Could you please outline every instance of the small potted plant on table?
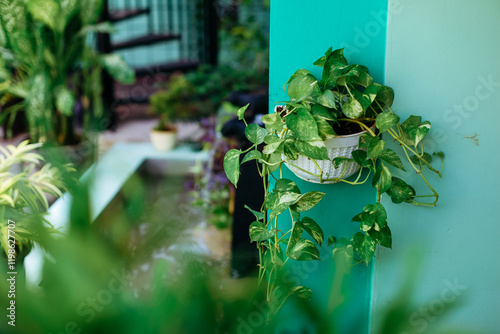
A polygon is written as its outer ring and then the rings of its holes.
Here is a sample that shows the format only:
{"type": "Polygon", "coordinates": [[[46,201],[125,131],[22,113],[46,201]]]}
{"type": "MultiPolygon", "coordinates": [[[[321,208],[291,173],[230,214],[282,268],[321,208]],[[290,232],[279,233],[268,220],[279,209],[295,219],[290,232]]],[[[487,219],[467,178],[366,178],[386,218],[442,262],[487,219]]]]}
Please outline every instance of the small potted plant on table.
{"type": "MultiPolygon", "coordinates": [[[[283,178],[282,168],[284,164],[300,178],[314,183],[332,183],[343,182],[354,185],[366,183],[371,178],[371,183],[376,191],[376,203],[368,203],[352,220],[360,224],[360,230],[349,239],[342,238],[339,242],[333,237],[328,238],[329,244],[334,244],[333,259],[348,272],[353,264],[370,262],[378,245],[390,248],[393,242],[385,208],[381,201],[382,194],[387,194],[395,204],[408,203],[420,206],[436,206],[439,197],[437,192],[430,184],[425,175],[428,171],[442,176],[442,152],[430,154],[425,151],[422,141],[431,128],[430,122],[413,115],[401,123],[399,117],[391,108],[395,95],[391,88],[374,82],[366,67],[359,65],[349,65],[342,49],[333,51],[331,47],[315,64],[323,68],[321,79],[317,79],[310,71],[303,69],[296,71],[285,84],[286,91],[290,98],[284,106],[275,108],[277,112],[263,116],[264,128],[252,123],[246,125],[245,135],[254,144],[245,151],[233,149],[225,155],[224,168],[229,179],[236,187],[240,173],[240,165],[257,159],[266,194],[264,204],[259,208],[251,208],[255,216],[255,222],[251,224],[249,233],[252,241],[256,242],[260,253],[259,282],[266,277],[268,301],[279,306],[269,312],[273,315],[291,294],[310,299],[311,289],[301,286],[290,287],[281,280],[284,264],[290,259],[298,261],[320,260],[319,248],[326,239],[320,224],[303,214],[315,206],[326,194],[319,191],[313,191],[303,194],[293,180],[283,178]],[[418,195],[413,187],[401,178],[393,176],[392,167],[404,172],[408,167],[418,175],[429,190],[430,194],[418,195]],[[292,218],[292,223],[288,230],[279,231],[277,220],[282,213],[292,218]],[[387,147],[385,138],[398,143],[401,155],[406,161],[406,168],[397,152],[387,147]],[[431,164],[434,155],[441,159],[441,170],[434,168],[431,164]]],[[[245,106],[238,111],[239,118],[244,121],[245,106]]]]}
{"type": "Polygon", "coordinates": [[[153,146],[160,152],[166,152],[172,150],[176,143],[177,131],[176,125],[174,124],[176,120],[190,114],[190,110],[189,99],[194,92],[194,88],[186,79],[184,75],[175,75],[170,79],[167,90],[158,92],[150,97],[150,111],[160,116],[159,120],[155,128],[153,128],[150,135],[153,146]]]}

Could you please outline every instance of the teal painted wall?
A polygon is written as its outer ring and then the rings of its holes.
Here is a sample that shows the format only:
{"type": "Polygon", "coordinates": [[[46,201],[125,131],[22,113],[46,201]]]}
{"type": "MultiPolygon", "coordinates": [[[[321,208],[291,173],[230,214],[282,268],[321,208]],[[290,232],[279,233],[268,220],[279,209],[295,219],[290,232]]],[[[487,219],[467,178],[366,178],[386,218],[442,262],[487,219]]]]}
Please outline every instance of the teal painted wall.
{"type": "Polygon", "coordinates": [[[387,47],[386,83],[396,90],[396,110],[403,117],[416,113],[431,121],[434,135],[427,139],[427,146],[432,151],[435,146],[446,153],[444,179],[432,178],[441,196],[437,207],[428,209],[415,207],[390,205],[386,199],[394,242],[392,251],[378,251],[374,272],[373,311],[374,327],[386,306],[394,302],[395,289],[403,281],[410,248],[421,259],[421,265],[416,277],[416,305],[411,317],[406,320],[415,333],[429,333],[438,328],[449,327],[461,329],[475,329],[483,333],[500,333],[500,220],[499,216],[500,156],[498,127],[500,123],[500,2],[496,0],[418,0],[390,0],[389,8],[394,8],[388,24],[387,47]]]}
{"type": "MultiPolygon", "coordinates": [[[[363,64],[369,67],[376,81],[382,82],[384,77],[386,24],[387,0],[365,0],[361,1],[325,0],[308,1],[300,0],[272,0],[271,6],[270,75],[270,102],[269,111],[273,111],[274,103],[285,100],[288,96],[282,89],[284,83],[297,69],[306,68],[318,76],[321,69],[311,64],[331,46],[335,48],[346,47],[346,56],[350,62],[363,64]]],[[[369,320],[372,268],[361,265],[354,267],[349,278],[342,286],[342,295],[337,296],[332,300],[340,304],[335,315],[328,314],[328,301],[333,279],[334,264],[331,255],[331,249],[325,245],[321,251],[322,263],[302,262],[290,268],[292,277],[298,279],[300,283],[313,289],[313,304],[318,307],[319,315],[324,316],[336,323],[340,333],[367,333],[369,320]]],[[[325,234],[339,237],[352,235],[359,227],[350,222],[351,218],[360,211],[366,203],[375,201],[374,193],[369,185],[353,187],[344,184],[318,185],[304,182],[294,176],[285,167],[284,177],[294,180],[299,186],[302,192],[317,190],[327,194],[317,207],[306,214],[322,224],[325,234]]],[[[284,331],[288,333],[314,333],[314,325],[303,322],[302,313],[290,307],[284,309],[280,316],[280,326],[277,333],[284,331]]],[[[289,228],[291,221],[284,219],[278,223],[285,228],[289,228]]]]}

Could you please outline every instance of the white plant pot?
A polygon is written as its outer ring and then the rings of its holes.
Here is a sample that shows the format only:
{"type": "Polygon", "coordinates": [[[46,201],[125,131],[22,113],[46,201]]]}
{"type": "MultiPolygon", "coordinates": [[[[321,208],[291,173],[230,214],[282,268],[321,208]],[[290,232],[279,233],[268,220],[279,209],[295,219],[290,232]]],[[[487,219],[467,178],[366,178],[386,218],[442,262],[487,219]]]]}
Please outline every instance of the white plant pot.
{"type": "Polygon", "coordinates": [[[302,155],[296,160],[289,160],[286,156],[282,155],[283,159],[288,161],[285,164],[296,176],[306,181],[314,183],[321,183],[326,184],[337,183],[340,181],[328,180],[338,178],[345,179],[351,176],[355,173],[359,171],[360,167],[357,163],[343,161],[337,169],[331,160],[338,157],[352,158],[352,152],[359,149],[359,139],[366,131],[355,133],[355,134],[339,136],[325,141],[324,142],[330,160],[315,160],[323,172],[321,176],[314,176],[320,173],[315,163],[308,157],[302,155]]]}
{"type": "Polygon", "coordinates": [[[365,131],[359,133],[337,137],[324,141],[330,160],[315,160],[323,172],[322,176],[314,176],[309,173],[318,175],[319,171],[316,165],[310,158],[302,155],[296,160],[289,160],[285,165],[298,177],[306,181],[314,183],[336,183],[339,181],[327,180],[330,179],[340,178],[344,179],[349,177],[360,170],[359,163],[343,161],[337,169],[332,162],[332,158],[341,157],[352,158],[352,152],[359,148],[359,138],[365,131]]]}
{"type": "Polygon", "coordinates": [[[152,130],[150,134],[151,141],[156,150],[162,152],[166,152],[171,151],[174,147],[176,143],[176,139],[177,135],[176,132],[172,131],[162,131],[152,130]]]}

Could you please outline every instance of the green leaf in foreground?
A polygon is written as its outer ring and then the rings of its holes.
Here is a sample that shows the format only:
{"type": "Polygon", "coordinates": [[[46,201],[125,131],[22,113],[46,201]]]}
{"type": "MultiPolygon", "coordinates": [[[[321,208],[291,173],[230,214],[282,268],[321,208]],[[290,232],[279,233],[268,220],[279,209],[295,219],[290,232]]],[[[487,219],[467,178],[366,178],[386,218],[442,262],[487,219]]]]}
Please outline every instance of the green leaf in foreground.
{"type": "Polygon", "coordinates": [[[258,220],[263,220],[264,218],[264,214],[262,212],[256,211],[250,208],[249,206],[245,205],[244,208],[248,209],[256,218],[258,220]]]}
{"type": "Polygon", "coordinates": [[[380,140],[378,136],[374,136],[376,137],[372,137],[368,144],[367,149],[367,159],[372,159],[376,158],[383,152],[385,145],[385,141],[381,140],[380,140]]]}
{"type": "Polygon", "coordinates": [[[380,193],[384,193],[385,192],[390,188],[392,181],[392,176],[389,169],[383,164],[381,162],[380,166],[381,170],[380,179],[380,193]]]}
{"type": "Polygon", "coordinates": [[[258,241],[264,241],[274,236],[275,231],[273,230],[267,230],[267,229],[263,223],[258,221],[255,221],[250,225],[249,230],[249,234],[251,241],[251,242],[258,241]]]}
{"type": "Polygon", "coordinates": [[[403,164],[400,158],[397,154],[397,153],[390,149],[385,149],[380,153],[379,158],[383,160],[392,166],[402,170],[405,171],[404,165],[403,164]]]}
{"type": "Polygon", "coordinates": [[[380,102],[384,108],[388,108],[392,106],[394,99],[394,92],[392,88],[378,84],[373,84],[376,85],[377,89],[377,95],[376,100],[380,102]]]}
{"type": "Polygon", "coordinates": [[[297,221],[294,221],[289,240],[288,239],[287,250],[287,254],[288,256],[290,252],[298,241],[302,239],[301,238],[303,233],[303,228],[301,224],[297,221]]]}
{"type": "Polygon", "coordinates": [[[379,244],[387,248],[392,248],[392,235],[390,230],[388,226],[386,224],[386,226],[380,229],[381,230],[372,229],[367,232],[369,236],[379,244]]]}
{"type": "Polygon", "coordinates": [[[272,210],[269,216],[270,219],[273,219],[280,214],[290,207],[291,205],[295,204],[301,195],[296,193],[290,192],[273,192],[267,196],[265,202],[267,209],[272,210]]]}
{"type": "Polygon", "coordinates": [[[310,96],[314,89],[314,87],[317,83],[317,79],[311,74],[306,73],[303,75],[299,75],[292,80],[289,84],[287,88],[287,93],[292,100],[299,102],[305,99],[310,96]]]}
{"type": "Polygon", "coordinates": [[[256,150],[251,150],[253,151],[248,152],[243,159],[241,163],[242,164],[249,161],[253,160],[257,160],[262,158],[262,154],[261,152],[256,150]]]}
{"type": "Polygon", "coordinates": [[[240,171],[240,162],[239,162],[241,151],[236,149],[232,149],[227,152],[224,158],[224,170],[230,182],[236,187],[239,179],[240,171]]]}
{"type": "Polygon", "coordinates": [[[289,257],[297,261],[303,261],[320,260],[319,249],[309,240],[304,239],[300,239],[300,240],[296,242],[292,248],[289,253],[289,257]]]}
{"type": "Polygon", "coordinates": [[[262,122],[264,123],[267,130],[270,131],[273,129],[278,132],[280,132],[283,128],[283,122],[281,118],[278,113],[274,113],[270,114],[267,114],[262,117],[262,122]]]}
{"type": "Polygon", "coordinates": [[[381,203],[376,203],[374,204],[368,204],[363,208],[363,212],[353,217],[351,221],[360,222],[361,224],[361,230],[366,231],[370,230],[376,224],[380,228],[387,226],[387,214],[385,209],[381,203]]]}
{"type": "Polygon", "coordinates": [[[294,193],[301,194],[300,190],[296,184],[296,183],[288,179],[280,179],[276,182],[274,190],[276,191],[283,192],[292,192],[294,193]]]}
{"type": "Polygon", "coordinates": [[[376,121],[376,127],[381,131],[379,132],[384,132],[388,130],[392,127],[399,123],[400,118],[399,117],[399,116],[392,112],[386,111],[384,111],[377,116],[376,121]]]}
{"type": "Polygon", "coordinates": [[[245,134],[248,140],[253,143],[257,145],[259,145],[264,142],[264,138],[268,133],[266,129],[262,128],[256,124],[249,124],[245,129],[245,134]]]}
{"type": "Polygon", "coordinates": [[[368,235],[363,234],[362,232],[357,232],[353,237],[352,241],[354,249],[364,263],[367,265],[373,257],[375,252],[376,246],[376,242],[368,235]]]}
{"type": "Polygon", "coordinates": [[[324,239],[324,235],[322,230],[320,226],[312,219],[308,217],[304,217],[300,222],[303,228],[318,244],[320,247],[322,244],[324,239]]]}
{"type": "Polygon", "coordinates": [[[387,190],[387,194],[390,196],[393,203],[398,204],[411,199],[415,194],[415,190],[403,180],[397,177],[393,177],[391,187],[387,190]]]}
{"type": "Polygon", "coordinates": [[[315,206],[325,195],[325,193],[320,192],[316,191],[312,191],[305,194],[300,197],[296,203],[296,208],[298,212],[303,212],[309,210],[315,206]]]}
{"type": "Polygon", "coordinates": [[[297,140],[295,144],[296,149],[303,155],[310,158],[320,160],[329,160],[328,152],[325,146],[323,141],[312,141],[308,142],[297,140]]]}
{"type": "Polygon", "coordinates": [[[351,97],[348,97],[348,101],[342,105],[342,110],[343,112],[348,118],[355,119],[363,115],[364,111],[362,105],[355,99],[351,97]]]}
{"type": "Polygon", "coordinates": [[[286,122],[287,126],[292,132],[297,139],[304,141],[312,141],[321,139],[318,132],[318,128],[316,122],[314,118],[308,110],[304,108],[299,108],[296,113],[289,114],[286,118],[286,122]]]}
{"type": "Polygon", "coordinates": [[[238,109],[237,114],[239,120],[243,120],[244,118],[244,114],[247,109],[249,106],[249,104],[246,105],[238,109]]]}
{"type": "Polygon", "coordinates": [[[314,116],[318,129],[318,133],[321,139],[324,140],[328,140],[333,138],[337,136],[335,132],[329,123],[324,119],[320,117],[314,116]]]}

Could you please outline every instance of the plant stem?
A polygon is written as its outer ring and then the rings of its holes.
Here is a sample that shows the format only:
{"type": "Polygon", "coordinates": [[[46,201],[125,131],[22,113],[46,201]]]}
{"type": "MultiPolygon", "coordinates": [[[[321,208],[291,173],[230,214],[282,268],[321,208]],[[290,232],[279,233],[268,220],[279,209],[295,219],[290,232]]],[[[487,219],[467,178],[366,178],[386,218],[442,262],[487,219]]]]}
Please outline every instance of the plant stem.
{"type": "Polygon", "coordinates": [[[374,137],[377,135],[368,127],[368,126],[361,122],[357,120],[353,119],[345,118],[341,118],[343,119],[338,119],[338,121],[345,121],[355,123],[359,125],[368,132],[374,137]]]}
{"type": "Polygon", "coordinates": [[[338,178],[326,179],[323,181],[333,181],[342,182],[353,185],[359,185],[363,184],[368,180],[370,175],[371,175],[371,170],[367,175],[365,179],[361,182],[357,182],[357,180],[353,182],[354,181],[349,181],[344,179],[338,178]]]}
{"type": "MultiPolygon", "coordinates": [[[[422,167],[419,169],[414,165],[409,156],[407,151],[403,146],[403,149],[407,158],[411,165],[415,170],[417,174],[421,177],[424,182],[433,193],[435,196],[435,201],[429,206],[434,206],[437,204],[439,196],[437,192],[435,190],[429,183],[425,177],[422,172],[422,167]]],[[[422,203],[411,200],[411,203],[415,205],[429,205],[429,203],[422,203]],[[420,203],[421,204],[416,204],[416,203],[420,203]]]]}
{"type": "Polygon", "coordinates": [[[317,162],[316,161],[316,160],[311,158],[311,161],[314,163],[318,170],[320,179],[322,179],[323,173],[322,169],[321,168],[317,162]]]}
{"type": "Polygon", "coordinates": [[[321,177],[321,174],[315,174],[304,169],[293,164],[289,162],[287,162],[287,163],[295,168],[296,168],[312,176],[317,177],[321,177]]]}

